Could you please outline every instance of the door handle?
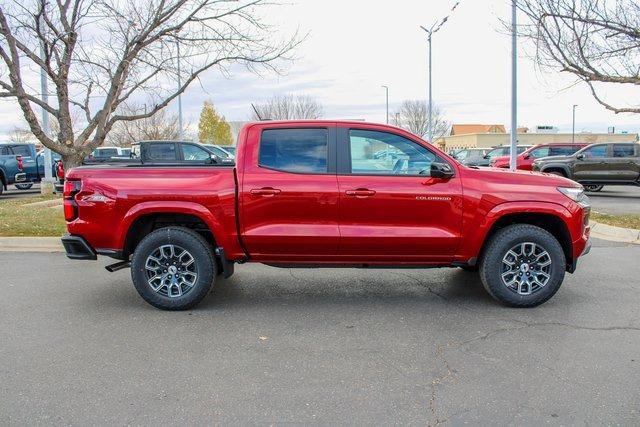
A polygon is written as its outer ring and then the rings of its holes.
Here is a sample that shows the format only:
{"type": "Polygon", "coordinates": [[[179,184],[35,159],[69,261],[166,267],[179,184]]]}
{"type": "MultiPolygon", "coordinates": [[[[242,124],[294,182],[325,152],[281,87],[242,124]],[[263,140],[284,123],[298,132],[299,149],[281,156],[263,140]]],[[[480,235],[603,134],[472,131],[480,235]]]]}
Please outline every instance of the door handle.
{"type": "Polygon", "coordinates": [[[268,196],[273,196],[277,195],[281,193],[281,190],[268,187],[264,187],[266,188],[254,189],[250,190],[251,195],[268,196]]]}
{"type": "Polygon", "coordinates": [[[365,197],[369,197],[374,195],[377,193],[373,190],[372,190],[360,188],[358,189],[345,191],[346,196],[365,197]]]}

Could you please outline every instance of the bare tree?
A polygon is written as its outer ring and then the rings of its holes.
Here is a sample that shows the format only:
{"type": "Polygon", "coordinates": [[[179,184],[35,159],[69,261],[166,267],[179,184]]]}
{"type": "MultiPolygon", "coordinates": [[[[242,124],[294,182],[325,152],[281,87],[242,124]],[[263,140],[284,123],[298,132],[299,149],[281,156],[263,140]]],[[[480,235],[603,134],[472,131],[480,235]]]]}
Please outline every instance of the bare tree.
{"type": "MultiPolygon", "coordinates": [[[[406,100],[402,102],[398,111],[392,115],[393,121],[395,125],[404,129],[420,137],[424,137],[428,132],[428,109],[425,101],[421,100],[406,100]]],[[[438,140],[448,132],[450,125],[444,118],[440,106],[434,105],[432,113],[433,119],[433,137],[434,141],[438,140]]]]}
{"type": "Polygon", "coordinates": [[[33,136],[29,130],[21,127],[16,126],[11,131],[8,136],[9,141],[13,143],[25,143],[29,142],[33,140],[33,136]]]}
{"type": "Polygon", "coordinates": [[[171,102],[205,71],[215,67],[228,74],[230,64],[241,63],[252,69],[263,67],[275,69],[280,58],[286,58],[300,40],[296,35],[282,41],[275,40],[273,29],[267,26],[261,16],[262,9],[273,4],[265,0],[4,0],[0,7],[0,97],[16,98],[31,131],[42,144],[62,154],[65,163],[71,167],[80,164],[83,157],[105,141],[106,136],[116,123],[151,117],[171,102]],[[145,98],[152,95],[154,102],[146,111],[137,113],[119,113],[118,107],[127,101],[145,98]],[[57,119],[60,128],[55,137],[45,134],[38,118],[39,107],[57,119]],[[42,101],[36,75],[43,70],[52,86],[49,102],[42,101]],[[72,120],[74,112],[81,112],[83,120],[82,126],[74,126],[72,120]],[[178,49],[182,66],[178,69],[178,49]]]}
{"type": "Polygon", "coordinates": [[[535,43],[535,61],[542,67],[557,69],[563,72],[569,73],[588,85],[596,101],[607,109],[616,113],[640,113],[640,105],[614,105],[613,101],[606,99],[602,94],[609,85],[622,85],[634,88],[640,87],[640,4],[635,0],[521,0],[517,3],[528,19],[526,23],[520,27],[519,34],[535,43]]]}
{"type": "MultiPolygon", "coordinates": [[[[144,140],[177,140],[180,134],[177,115],[167,113],[167,110],[160,110],[152,116],[130,121],[121,121],[115,124],[111,131],[107,136],[106,141],[111,145],[123,147],[130,146],[132,142],[144,140]]],[[[139,114],[145,111],[146,106],[135,104],[126,104],[119,109],[118,114],[133,115],[139,114]]]]}
{"type": "Polygon", "coordinates": [[[282,96],[274,96],[265,102],[254,106],[257,111],[253,111],[252,116],[252,120],[259,120],[263,119],[278,120],[310,119],[317,119],[323,116],[323,107],[316,99],[308,95],[286,95],[282,96]]]}

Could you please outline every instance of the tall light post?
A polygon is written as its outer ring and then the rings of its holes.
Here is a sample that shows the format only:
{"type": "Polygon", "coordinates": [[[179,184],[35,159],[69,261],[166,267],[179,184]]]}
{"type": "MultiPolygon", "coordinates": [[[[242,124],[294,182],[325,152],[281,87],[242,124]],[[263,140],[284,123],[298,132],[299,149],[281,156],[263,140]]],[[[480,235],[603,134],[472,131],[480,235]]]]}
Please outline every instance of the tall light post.
{"type": "MultiPolygon", "coordinates": [[[[433,118],[432,75],[432,36],[439,31],[448,20],[450,15],[448,15],[435,23],[428,29],[423,26],[419,27],[427,33],[428,51],[428,139],[429,143],[433,144],[433,118]]],[[[451,9],[450,14],[459,6],[460,1],[457,1],[451,9]]]]}
{"type": "Polygon", "coordinates": [[[573,110],[572,129],[572,143],[575,143],[575,130],[576,112],[577,104],[574,104],[573,106],[573,110]]]}
{"type": "Polygon", "coordinates": [[[385,89],[386,93],[386,124],[389,124],[389,90],[388,86],[384,85],[380,86],[385,89]]]}
{"type": "MultiPolygon", "coordinates": [[[[45,176],[43,182],[41,182],[41,194],[49,194],[53,192],[54,181],[52,174],[52,157],[50,148],[44,147],[44,172],[45,176]]],[[[44,104],[48,104],[48,92],[47,77],[44,68],[41,68],[40,76],[41,90],[41,98],[44,104]]],[[[49,136],[50,131],[49,122],[49,116],[47,111],[42,107],[42,130],[45,135],[49,136]]],[[[43,46],[41,44],[41,57],[44,62],[45,59],[45,54],[43,46]]]]}
{"type": "Polygon", "coordinates": [[[510,147],[510,170],[515,171],[517,167],[517,0],[512,0],[512,30],[511,49],[512,53],[511,64],[511,124],[510,147]]]}
{"type": "MultiPolygon", "coordinates": [[[[178,116],[179,136],[180,140],[184,140],[183,123],[182,110],[181,93],[179,93],[178,98],[178,116]]],[[[177,52],[177,68],[178,72],[177,79],[178,90],[181,91],[181,77],[180,46],[180,42],[176,38],[177,52]]]]}
{"type": "MultiPolygon", "coordinates": [[[[437,25],[435,24],[429,29],[423,26],[419,26],[427,33],[428,49],[428,103],[427,107],[428,111],[428,142],[432,144],[433,130],[433,124],[432,122],[433,118],[432,109],[433,111],[432,90],[432,36],[434,32],[434,27],[437,25]]],[[[446,21],[446,17],[443,22],[446,21]]]]}

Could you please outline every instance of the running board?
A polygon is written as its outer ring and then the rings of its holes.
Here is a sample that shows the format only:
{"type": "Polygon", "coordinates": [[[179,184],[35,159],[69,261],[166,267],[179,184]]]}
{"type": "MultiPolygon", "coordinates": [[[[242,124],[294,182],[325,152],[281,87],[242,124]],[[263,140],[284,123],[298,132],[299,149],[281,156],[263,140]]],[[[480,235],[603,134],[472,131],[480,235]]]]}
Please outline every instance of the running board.
{"type": "Polygon", "coordinates": [[[106,266],[105,269],[110,272],[113,272],[130,267],[130,261],[123,261],[117,263],[106,266]]]}

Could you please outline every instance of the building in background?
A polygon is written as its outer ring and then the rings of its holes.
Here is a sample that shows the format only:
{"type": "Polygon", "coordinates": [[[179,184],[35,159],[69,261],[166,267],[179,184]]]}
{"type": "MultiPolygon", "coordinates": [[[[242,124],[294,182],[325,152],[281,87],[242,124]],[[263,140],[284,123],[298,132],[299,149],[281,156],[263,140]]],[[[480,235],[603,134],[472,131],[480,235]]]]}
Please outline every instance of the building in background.
{"type": "MultiPolygon", "coordinates": [[[[453,124],[450,135],[441,138],[435,142],[440,148],[447,152],[457,149],[470,148],[487,148],[509,144],[510,137],[506,130],[504,125],[479,125],[453,124]]],[[[555,126],[536,126],[536,133],[529,132],[527,128],[518,128],[518,144],[525,145],[532,145],[554,143],[571,143],[573,139],[572,133],[560,133],[555,126]]],[[[624,142],[638,142],[638,133],[575,133],[575,143],[624,142]]]]}

